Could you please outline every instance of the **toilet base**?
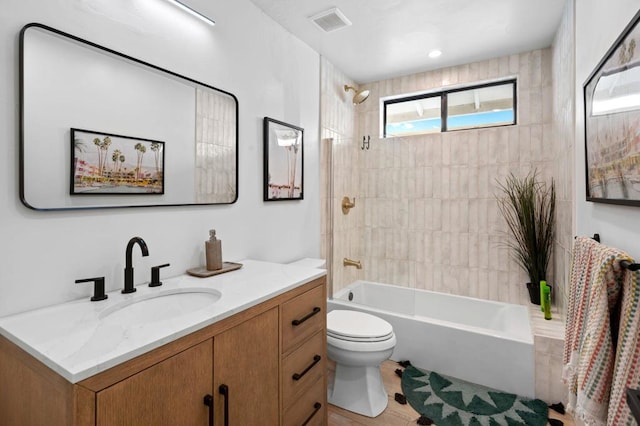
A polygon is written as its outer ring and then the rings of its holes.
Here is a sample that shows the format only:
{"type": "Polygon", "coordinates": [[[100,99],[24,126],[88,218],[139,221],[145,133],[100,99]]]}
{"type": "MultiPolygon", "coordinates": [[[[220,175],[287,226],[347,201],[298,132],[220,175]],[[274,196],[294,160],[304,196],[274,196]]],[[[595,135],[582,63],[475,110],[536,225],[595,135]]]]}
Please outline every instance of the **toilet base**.
{"type": "Polygon", "coordinates": [[[388,396],[385,390],[379,366],[348,366],[337,363],[336,365],[335,378],[333,387],[328,389],[328,402],[339,407],[358,414],[370,417],[376,417],[384,411],[388,403],[388,396]]]}

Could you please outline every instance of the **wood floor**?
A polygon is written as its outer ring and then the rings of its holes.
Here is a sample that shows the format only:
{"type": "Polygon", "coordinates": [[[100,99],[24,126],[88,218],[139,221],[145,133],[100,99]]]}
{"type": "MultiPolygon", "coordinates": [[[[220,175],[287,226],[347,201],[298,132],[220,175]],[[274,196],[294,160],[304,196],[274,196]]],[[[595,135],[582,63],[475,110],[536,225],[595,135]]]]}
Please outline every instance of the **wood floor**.
{"type": "MultiPolygon", "coordinates": [[[[387,408],[382,414],[375,418],[371,418],[359,415],[332,405],[328,405],[328,426],[400,426],[417,425],[416,421],[420,416],[409,404],[401,405],[394,400],[394,396],[396,392],[401,392],[401,379],[395,374],[395,370],[399,367],[397,363],[389,360],[383,363],[381,367],[385,387],[389,396],[389,402],[387,408]]],[[[563,421],[565,426],[574,426],[574,422],[569,415],[561,415],[550,409],[549,413],[550,417],[563,421]]],[[[329,361],[329,382],[332,382],[334,372],[335,364],[329,361]]]]}

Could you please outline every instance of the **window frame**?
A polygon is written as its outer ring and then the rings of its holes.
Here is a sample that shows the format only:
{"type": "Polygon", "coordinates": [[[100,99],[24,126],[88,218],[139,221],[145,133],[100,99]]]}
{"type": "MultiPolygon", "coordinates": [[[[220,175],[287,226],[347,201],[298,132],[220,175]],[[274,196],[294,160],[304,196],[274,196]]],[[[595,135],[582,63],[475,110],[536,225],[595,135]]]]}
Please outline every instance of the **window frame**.
{"type": "Polygon", "coordinates": [[[431,134],[426,132],[420,134],[391,136],[387,134],[387,106],[394,104],[436,97],[440,97],[441,103],[441,112],[440,116],[441,122],[441,126],[440,133],[480,129],[495,127],[512,126],[518,124],[517,103],[517,77],[502,80],[445,89],[415,95],[396,97],[383,100],[383,138],[387,138],[417,136],[427,134],[431,134]],[[463,128],[450,130],[447,128],[448,112],[448,94],[453,93],[467,91],[489,87],[497,86],[511,84],[513,84],[513,122],[506,124],[499,124],[483,126],[463,128]]]}

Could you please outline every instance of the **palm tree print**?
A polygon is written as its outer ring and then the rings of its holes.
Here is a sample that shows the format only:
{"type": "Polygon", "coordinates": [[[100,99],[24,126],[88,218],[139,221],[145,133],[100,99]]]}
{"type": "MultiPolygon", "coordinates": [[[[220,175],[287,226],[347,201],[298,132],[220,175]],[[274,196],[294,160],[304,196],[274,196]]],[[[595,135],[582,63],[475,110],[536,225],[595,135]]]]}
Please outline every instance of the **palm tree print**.
{"type": "Polygon", "coordinates": [[[72,128],[73,162],[74,169],[72,194],[89,193],[119,194],[124,193],[163,193],[164,189],[163,172],[163,157],[164,143],[124,136],[101,134],[72,128]],[[153,151],[155,157],[144,159],[144,155],[149,148],[153,151]],[[96,150],[88,150],[92,143],[96,150]],[[83,140],[82,133],[87,135],[83,140]]]}
{"type": "Polygon", "coordinates": [[[102,163],[101,165],[102,158],[100,148],[101,150],[101,140],[98,138],[94,138],[93,142],[96,147],[97,147],[98,151],[98,169],[100,174],[102,170],[102,163]]]}
{"type": "Polygon", "coordinates": [[[160,171],[159,166],[160,146],[160,144],[156,142],[152,142],[150,146],[150,148],[154,153],[155,157],[156,175],[159,175],[160,171]]]}
{"type": "Polygon", "coordinates": [[[140,175],[143,155],[146,153],[146,147],[141,143],[137,143],[134,147],[134,148],[137,152],[137,157],[136,176],[136,180],[140,180],[140,175]]]}
{"type": "Polygon", "coordinates": [[[111,159],[112,159],[113,163],[113,170],[114,172],[118,172],[119,171],[118,162],[122,153],[119,149],[115,149],[113,152],[111,159]]]}
{"type": "Polygon", "coordinates": [[[98,168],[100,175],[104,175],[103,174],[106,168],[106,163],[108,152],[109,147],[111,144],[111,138],[107,136],[101,141],[99,138],[94,138],[93,142],[96,146],[98,150],[98,168]]]}

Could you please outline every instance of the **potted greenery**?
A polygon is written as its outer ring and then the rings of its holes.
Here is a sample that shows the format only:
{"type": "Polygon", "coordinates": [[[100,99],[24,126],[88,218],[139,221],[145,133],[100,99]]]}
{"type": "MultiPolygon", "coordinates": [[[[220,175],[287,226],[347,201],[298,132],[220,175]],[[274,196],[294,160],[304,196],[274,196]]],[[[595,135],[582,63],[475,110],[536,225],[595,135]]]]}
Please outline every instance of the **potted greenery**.
{"type": "Polygon", "coordinates": [[[506,243],[514,252],[514,256],[519,265],[527,272],[531,281],[527,285],[532,304],[540,304],[540,293],[539,286],[541,280],[546,280],[546,275],[552,251],[555,228],[555,204],[556,198],[554,182],[548,185],[537,180],[537,171],[533,171],[523,178],[518,177],[511,173],[504,183],[497,182],[502,194],[498,197],[498,205],[512,236],[506,243]]]}

